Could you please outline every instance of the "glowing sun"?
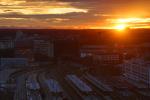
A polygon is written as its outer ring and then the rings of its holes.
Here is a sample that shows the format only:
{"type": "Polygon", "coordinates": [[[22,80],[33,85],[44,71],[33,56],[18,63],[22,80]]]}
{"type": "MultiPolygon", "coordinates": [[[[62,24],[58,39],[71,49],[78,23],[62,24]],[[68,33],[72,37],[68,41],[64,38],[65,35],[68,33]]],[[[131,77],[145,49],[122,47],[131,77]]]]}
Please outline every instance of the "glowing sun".
{"type": "Polygon", "coordinates": [[[122,24],[115,26],[115,29],[118,30],[125,30],[127,27],[127,25],[123,24],[122,24]]]}

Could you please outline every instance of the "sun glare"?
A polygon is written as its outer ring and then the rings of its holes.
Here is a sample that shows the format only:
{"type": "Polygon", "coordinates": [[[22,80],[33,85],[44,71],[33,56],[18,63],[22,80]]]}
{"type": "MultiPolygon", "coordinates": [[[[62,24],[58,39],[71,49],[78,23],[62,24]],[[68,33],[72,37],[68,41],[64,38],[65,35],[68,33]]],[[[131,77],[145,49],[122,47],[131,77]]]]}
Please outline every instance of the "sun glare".
{"type": "Polygon", "coordinates": [[[117,30],[121,30],[119,31],[124,30],[125,30],[127,26],[125,24],[122,24],[115,26],[116,31],[117,30]]]}

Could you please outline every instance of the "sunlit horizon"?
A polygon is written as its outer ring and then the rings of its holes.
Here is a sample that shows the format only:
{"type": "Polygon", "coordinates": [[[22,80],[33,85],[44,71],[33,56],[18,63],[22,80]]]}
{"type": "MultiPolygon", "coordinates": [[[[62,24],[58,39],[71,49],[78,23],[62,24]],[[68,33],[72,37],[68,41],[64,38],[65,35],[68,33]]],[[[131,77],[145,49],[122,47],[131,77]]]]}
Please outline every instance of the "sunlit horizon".
{"type": "Polygon", "coordinates": [[[106,3],[105,1],[94,0],[90,1],[91,0],[83,1],[74,1],[64,0],[66,1],[58,0],[50,0],[52,1],[44,0],[45,1],[37,0],[0,0],[0,24],[1,22],[0,28],[36,28],[57,29],[121,29],[121,30],[125,28],[135,29],[140,28],[149,29],[150,27],[150,16],[149,12],[150,8],[149,3],[150,5],[150,1],[146,0],[135,0],[131,1],[125,0],[118,1],[110,0],[110,1],[106,3]]]}

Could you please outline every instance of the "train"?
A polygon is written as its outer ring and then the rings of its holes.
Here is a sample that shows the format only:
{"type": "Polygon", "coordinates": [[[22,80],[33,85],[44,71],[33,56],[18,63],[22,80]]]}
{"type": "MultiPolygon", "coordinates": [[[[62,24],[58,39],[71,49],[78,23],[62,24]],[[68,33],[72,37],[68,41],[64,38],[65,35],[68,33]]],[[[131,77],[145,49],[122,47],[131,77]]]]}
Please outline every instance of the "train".
{"type": "Polygon", "coordinates": [[[48,90],[51,96],[51,100],[67,100],[67,99],[64,92],[62,88],[58,82],[59,81],[57,81],[53,79],[46,79],[45,82],[48,87],[48,90]]]}
{"type": "Polygon", "coordinates": [[[40,88],[41,90],[39,82],[37,80],[37,74],[33,73],[29,75],[26,80],[26,85],[27,91],[26,89],[27,93],[27,100],[42,100],[41,93],[40,92],[40,88]]]}
{"type": "Polygon", "coordinates": [[[83,81],[78,77],[76,75],[70,74],[72,75],[67,75],[65,78],[65,79],[69,84],[78,94],[83,100],[101,100],[99,98],[93,89],[89,86],[83,81]]]}
{"type": "Polygon", "coordinates": [[[36,91],[40,90],[40,86],[37,80],[37,76],[38,75],[34,74],[30,76],[29,76],[26,81],[26,85],[27,89],[31,90],[36,91]]]}
{"type": "Polygon", "coordinates": [[[83,77],[87,80],[97,88],[100,90],[105,93],[112,93],[113,91],[113,89],[99,80],[95,77],[89,74],[88,74],[83,77]]]}

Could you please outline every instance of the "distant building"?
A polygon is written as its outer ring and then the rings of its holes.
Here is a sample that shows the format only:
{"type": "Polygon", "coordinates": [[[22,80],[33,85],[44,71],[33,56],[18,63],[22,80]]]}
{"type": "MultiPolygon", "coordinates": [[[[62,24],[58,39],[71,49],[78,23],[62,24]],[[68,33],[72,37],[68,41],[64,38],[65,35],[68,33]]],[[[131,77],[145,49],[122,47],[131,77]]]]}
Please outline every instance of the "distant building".
{"type": "Polygon", "coordinates": [[[25,34],[21,31],[17,31],[16,34],[15,41],[21,41],[25,39],[25,34]]]}
{"type": "Polygon", "coordinates": [[[28,62],[33,62],[34,60],[34,55],[32,49],[26,49],[20,48],[18,49],[19,48],[15,49],[15,57],[20,58],[26,58],[30,61],[28,62]]]}
{"type": "Polygon", "coordinates": [[[75,58],[80,56],[80,54],[79,45],[78,40],[71,39],[68,39],[64,40],[58,40],[54,41],[54,53],[55,57],[61,57],[72,58],[70,57],[75,58]]]}
{"type": "Polygon", "coordinates": [[[53,56],[54,58],[54,45],[51,41],[42,39],[37,39],[33,41],[33,49],[34,53],[38,53],[44,55],[45,55],[52,58],[53,56]]]}
{"type": "Polygon", "coordinates": [[[3,58],[8,57],[14,57],[15,41],[14,43],[13,39],[9,38],[4,38],[0,40],[0,57],[5,57],[3,58]]]}
{"type": "Polygon", "coordinates": [[[10,68],[19,67],[23,67],[28,66],[28,59],[24,58],[0,58],[0,63],[1,69],[6,68],[10,68]]]}
{"type": "Polygon", "coordinates": [[[122,62],[122,58],[121,54],[115,53],[104,53],[102,54],[95,54],[92,56],[93,58],[94,63],[96,63],[104,65],[111,65],[118,64],[122,62]]]}
{"type": "Polygon", "coordinates": [[[113,50],[113,48],[106,45],[84,45],[86,46],[82,46],[80,50],[80,54],[83,55],[81,54],[86,54],[89,55],[87,54],[101,53],[105,53],[109,51],[109,50],[113,50]]]}
{"type": "Polygon", "coordinates": [[[126,79],[130,82],[132,83],[139,88],[150,88],[150,61],[146,61],[143,59],[134,59],[129,61],[128,61],[123,64],[119,65],[122,67],[124,74],[123,74],[126,79]]]}
{"type": "Polygon", "coordinates": [[[140,55],[150,55],[150,43],[144,43],[142,44],[141,44],[139,48],[140,48],[139,53],[140,51],[140,55]]]}
{"type": "Polygon", "coordinates": [[[13,40],[11,39],[1,39],[0,42],[0,49],[11,49],[15,47],[15,44],[13,40]]]}
{"type": "Polygon", "coordinates": [[[15,41],[14,39],[15,43],[15,48],[18,49],[28,49],[32,48],[32,39],[26,36],[28,35],[25,34],[21,31],[17,31],[16,34],[15,41]]]}
{"type": "Polygon", "coordinates": [[[105,45],[89,45],[81,47],[80,52],[80,56],[81,58],[92,57],[93,59],[93,61],[96,65],[96,63],[99,64],[107,65],[114,64],[118,64],[123,61],[121,54],[116,51],[115,48],[116,47],[105,45]]]}
{"type": "Polygon", "coordinates": [[[137,57],[141,57],[146,55],[150,55],[150,43],[140,43],[142,44],[137,44],[127,45],[123,46],[122,50],[121,48],[122,52],[126,55],[123,56],[126,58],[130,58],[128,57],[132,58],[137,57]]]}

